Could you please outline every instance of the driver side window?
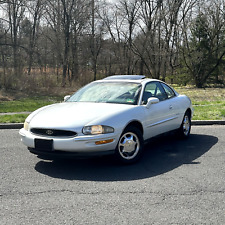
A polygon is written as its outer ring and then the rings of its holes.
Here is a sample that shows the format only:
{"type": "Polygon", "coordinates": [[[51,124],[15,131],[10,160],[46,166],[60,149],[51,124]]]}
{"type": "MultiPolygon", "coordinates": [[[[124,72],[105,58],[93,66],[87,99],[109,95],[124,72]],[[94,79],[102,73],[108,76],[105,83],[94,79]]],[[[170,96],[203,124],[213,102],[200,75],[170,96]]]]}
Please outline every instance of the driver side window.
{"type": "Polygon", "coordinates": [[[147,104],[147,102],[148,98],[153,97],[155,97],[159,99],[159,101],[163,101],[163,100],[167,99],[167,96],[165,92],[162,88],[160,84],[159,83],[154,81],[155,82],[151,82],[147,84],[146,84],[143,95],[142,100],[142,104],[147,104]]]}

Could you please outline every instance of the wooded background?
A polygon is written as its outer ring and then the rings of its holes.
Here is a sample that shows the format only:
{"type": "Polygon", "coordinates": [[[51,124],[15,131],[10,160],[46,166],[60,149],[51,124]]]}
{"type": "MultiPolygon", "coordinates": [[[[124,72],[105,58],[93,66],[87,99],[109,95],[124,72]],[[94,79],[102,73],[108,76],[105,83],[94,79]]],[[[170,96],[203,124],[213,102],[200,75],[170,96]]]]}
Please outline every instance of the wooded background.
{"type": "Polygon", "coordinates": [[[33,87],[48,85],[59,85],[63,87],[77,83],[81,85],[93,80],[116,74],[144,74],[152,78],[165,80],[170,83],[176,83],[180,85],[193,84],[199,88],[213,84],[224,85],[225,73],[225,0],[122,0],[118,1],[90,0],[0,0],[0,88],[9,89],[22,89],[29,85],[33,87]]]}

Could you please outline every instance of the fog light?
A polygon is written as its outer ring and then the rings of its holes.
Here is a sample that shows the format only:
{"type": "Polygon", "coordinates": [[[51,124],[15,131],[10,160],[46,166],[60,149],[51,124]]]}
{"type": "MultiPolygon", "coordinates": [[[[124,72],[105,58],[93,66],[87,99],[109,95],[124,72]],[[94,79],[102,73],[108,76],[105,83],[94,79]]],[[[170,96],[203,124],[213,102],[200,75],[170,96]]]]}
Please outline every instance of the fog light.
{"type": "Polygon", "coordinates": [[[98,145],[105,144],[113,142],[114,139],[107,139],[109,140],[96,141],[95,144],[98,145]]]}

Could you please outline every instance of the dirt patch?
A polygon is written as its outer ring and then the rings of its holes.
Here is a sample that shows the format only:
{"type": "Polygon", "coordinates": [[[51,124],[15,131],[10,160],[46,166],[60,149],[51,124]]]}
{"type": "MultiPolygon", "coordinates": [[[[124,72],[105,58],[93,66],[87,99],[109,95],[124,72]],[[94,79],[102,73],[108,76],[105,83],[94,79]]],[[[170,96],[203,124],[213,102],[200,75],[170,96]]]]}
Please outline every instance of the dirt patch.
{"type": "Polygon", "coordinates": [[[12,101],[14,98],[13,97],[6,94],[0,90],[0,101],[12,101]]]}

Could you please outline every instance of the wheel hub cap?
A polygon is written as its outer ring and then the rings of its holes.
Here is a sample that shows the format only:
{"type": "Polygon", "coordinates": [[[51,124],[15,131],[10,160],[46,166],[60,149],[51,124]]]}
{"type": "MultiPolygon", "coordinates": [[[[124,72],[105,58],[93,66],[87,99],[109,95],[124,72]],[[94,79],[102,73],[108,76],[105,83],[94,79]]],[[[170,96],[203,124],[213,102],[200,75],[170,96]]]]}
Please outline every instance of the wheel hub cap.
{"type": "Polygon", "coordinates": [[[124,151],[125,152],[129,152],[129,153],[134,151],[135,150],[136,142],[134,140],[126,139],[128,138],[124,139],[124,143],[125,141],[124,146],[123,152],[124,151]]]}
{"type": "Polygon", "coordinates": [[[190,124],[188,116],[185,116],[183,123],[183,130],[185,135],[187,135],[189,132],[190,128],[190,124]]]}
{"type": "Polygon", "coordinates": [[[135,157],[138,153],[140,148],[140,143],[138,138],[135,133],[127,132],[129,133],[125,133],[121,138],[118,146],[120,155],[125,159],[131,159],[135,157]]]}

